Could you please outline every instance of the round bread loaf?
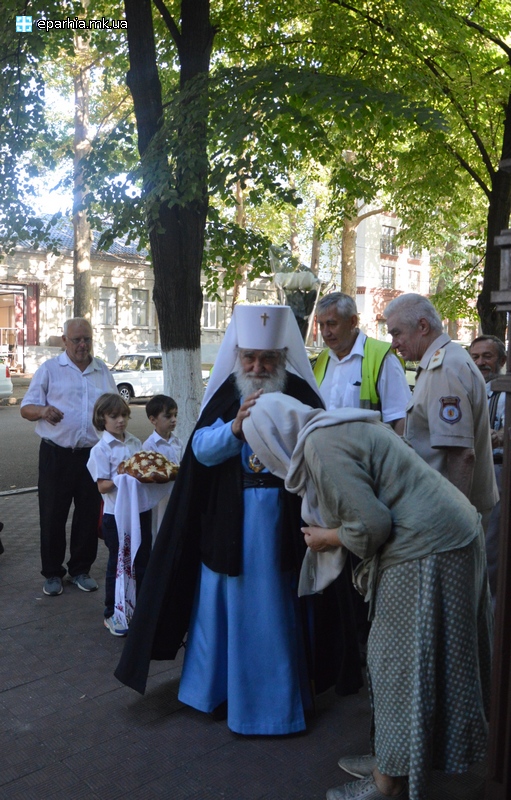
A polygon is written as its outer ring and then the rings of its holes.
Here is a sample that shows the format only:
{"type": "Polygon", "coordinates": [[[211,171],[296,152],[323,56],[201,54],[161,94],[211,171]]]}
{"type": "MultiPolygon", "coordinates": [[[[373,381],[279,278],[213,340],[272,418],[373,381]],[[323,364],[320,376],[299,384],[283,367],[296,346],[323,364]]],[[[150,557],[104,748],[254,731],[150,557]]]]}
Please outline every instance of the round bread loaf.
{"type": "Polygon", "coordinates": [[[141,482],[153,483],[165,483],[176,479],[179,468],[177,464],[168,460],[165,456],[159,453],[150,451],[141,451],[120,463],[117,470],[118,474],[128,474],[135,478],[141,482]]]}

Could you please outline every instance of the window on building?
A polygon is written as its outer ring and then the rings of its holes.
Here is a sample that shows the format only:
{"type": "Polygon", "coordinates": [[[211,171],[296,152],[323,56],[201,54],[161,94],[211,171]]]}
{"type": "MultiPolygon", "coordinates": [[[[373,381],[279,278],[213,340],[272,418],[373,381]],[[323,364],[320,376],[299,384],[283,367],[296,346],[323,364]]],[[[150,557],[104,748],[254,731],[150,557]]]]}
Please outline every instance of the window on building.
{"type": "Polygon", "coordinates": [[[148,326],[148,291],[144,290],[132,289],[132,326],[148,326]]]}
{"type": "Polygon", "coordinates": [[[216,301],[212,301],[207,298],[203,300],[203,328],[212,328],[216,329],[217,325],[217,308],[216,301]]]}
{"type": "Polygon", "coordinates": [[[117,325],[117,289],[109,287],[100,287],[99,308],[99,319],[101,325],[117,325]]]}
{"type": "Polygon", "coordinates": [[[65,285],[65,320],[74,318],[74,285],[65,285]]]}
{"type": "Polygon", "coordinates": [[[415,292],[420,292],[420,272],[415,270],[409,270],[409,279],[408,283],[410,291],[415,292]]]}
{"type": "Polygon", "coordinates": [[[412,258],[416,259],[420,259],[422,255],[422,247],[415,243],[413,243],[409,245],[409,257],[412,258]]]}
{"type": "Polygon", "coordinates": [[[395,289],[395,269],[393,266],[381,265],[381,272],[380,287],[384,289],[395,289]]]}
{"type": "Polygon", "coordinates": [[[395,242],[396,228],[391,226],[382,226],[382,229],[380,241],[380,252],[386,254],[394,255],[397,254],[397,248],[395,242]]]}

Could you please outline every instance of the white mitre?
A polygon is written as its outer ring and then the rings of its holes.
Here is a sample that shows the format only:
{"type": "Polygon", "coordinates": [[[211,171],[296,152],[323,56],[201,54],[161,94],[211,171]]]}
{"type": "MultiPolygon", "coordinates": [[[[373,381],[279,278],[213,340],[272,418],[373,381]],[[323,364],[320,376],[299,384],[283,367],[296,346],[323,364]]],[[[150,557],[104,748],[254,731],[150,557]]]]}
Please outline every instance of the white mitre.
{"type": "Polygon", "coordinates": [[[289,371],[294,372],[307,381],[313,390],[320,396],[298,325],[290,307],[278,305],[240,304],[235,306],[231,320],[226,330],[224,338],[220,346],[202,403],[201,411],[219,388],[233,371],[236,363],[237,355],[237,348],[260,350],[286,349],[286,367],[289,371]]]}

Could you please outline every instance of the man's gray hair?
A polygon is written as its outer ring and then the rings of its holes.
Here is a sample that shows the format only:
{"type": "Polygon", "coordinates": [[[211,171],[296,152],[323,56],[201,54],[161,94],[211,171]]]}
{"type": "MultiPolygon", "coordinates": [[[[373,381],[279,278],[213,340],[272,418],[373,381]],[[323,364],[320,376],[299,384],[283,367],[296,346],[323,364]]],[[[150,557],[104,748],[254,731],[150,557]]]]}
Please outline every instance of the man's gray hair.
{"type": "Polygon", "coordinates": [[[498,337],[493,335],[487,334],[482,334],[474,339],[471,343],[469,351],[474,344],[483,341],[487,341],[492,342],[495,346],[497,351],[497,355],[498,361],[505,362],[507,357],[505,345],[503,341],[498,337]]]}
{"type": "Polygon", "coordinates": [[[429,324],[432,332],[442,333],[443,329],[441,318],[431,302],[425,297],[416,293],[406,293],[395,298],[388,304],[385,310],[385,318],[387,319],[393,315],[398,315],[401,325],[414,328],[418,327],[419,319],[425,318],[429,324]]]}
{"type": "Polygon", "coordinates": [[[350,296],[341,292],[334,292],[324,296],[318,303],[316,309],[316,313],[317,315],[325,313],[334,305],[337,311],[337,312],[341,318],[346,319],[354,315],[358,315],[358,311],[354,299],[350,296]]]}
{"type": "Polygon", "coordinates": [[[64,322],[63,331],[63,335],[67,335],[67,333],[69,326],[74,323],[85,323],[89,326],[92,332],[92,326],[89,320],[79,317],[75,317],[77,318],[72,318],[68,319],[64,322]]]}

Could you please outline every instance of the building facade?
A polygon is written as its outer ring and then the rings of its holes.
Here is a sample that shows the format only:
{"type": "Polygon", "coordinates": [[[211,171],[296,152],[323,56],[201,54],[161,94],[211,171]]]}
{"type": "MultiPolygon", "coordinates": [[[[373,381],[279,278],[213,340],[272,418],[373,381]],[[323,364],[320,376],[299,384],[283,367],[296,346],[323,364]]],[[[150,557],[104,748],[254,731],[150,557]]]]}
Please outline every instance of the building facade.
{"type": "Polygon", "coordinates": [[[428,295],[430,287],[430,260],[428,252],[417,247],[396,244],[396,237],[400,229],[400,221],[394,214],[382,213],[367,218],[361,222],[357,234],[357,249],[356,253],[357,273],[357,295],[356,299],[362,329],[369,335],[379,339],[388,339],[387,328],[384,319],[384,311],[389,302],[400,293],[413,292],[428,295]]]}
{"type": "MultiPolygon", "coordinates": [[[[0,262],[0,357],[7,359],[13,371],[32,373],[40,363],[59,353],[63,347],[61,337],[64,320],[73,317],[74,299],[73,270],[73,230],[70,222],[62,220],[56,230],[59,240],[60,255],[32,249],[28,243],[21,242],[13,254],[5,254],[0,262]]],[[[95,353],[112,365],[121,354],[138,350],[158,349],[160,345],[157,317],[153,300],[154,274],[146,253],[137,251],[135,246],[116,240],[107,253],[97,249],[98,234],[94,234],[91,258],[92,319],[95,353]]],[[[212,365],[232,312],[232,292],[221,291],[220,300],[204,298],[202,325],[202,361],[206,370],[212,365]]],[[[252,282],[246,288],[247,302],[276,302],[276,291],[269,276],[252,282]]]]}
{"type": "MultiPolygon", "coordinates": [[[[12,368],[31,373],[40,363],[61,351],[62,326],[65,320],[73,316],[73,230],[70,222],[62,219],[57,229],[60,242],[60,256],[34,249],[22,242],[13,254],[4,256],[0,264],[0,357],[7,357],[12,368]]],[[[117,239],[107,253],[97,249],[98,234],[94,234],[91,256],[92,319],[96,354],[112,365],[121,354],[140,349],[158,349],[160,343],[156,312],[153,301],[154,274],[146,252],[137,252],[136,248],[117,239]]],[[[389,338],[383,316],[386,305],[398,294],[411,291],[428,295],[430,279],[430,259],[427,251],[395,243],[401,221],[392,213],[379,213],[364,219],[358,227],[356,246],[357,292],[356,299],[361,328],[369,335],[382,339],[389,338]]],[[[202,363],[206,370],[212,365],[232,313],[232,291],[219,290],[219,298],[204,298],[202,322],[202,363]]],[[[272,275],[248,283],[242,290],[245,302],[280,302],[272,275]]],[[[313,344],[320,347],[322,343],[318,332],[314,329],[313,344]]]]}

